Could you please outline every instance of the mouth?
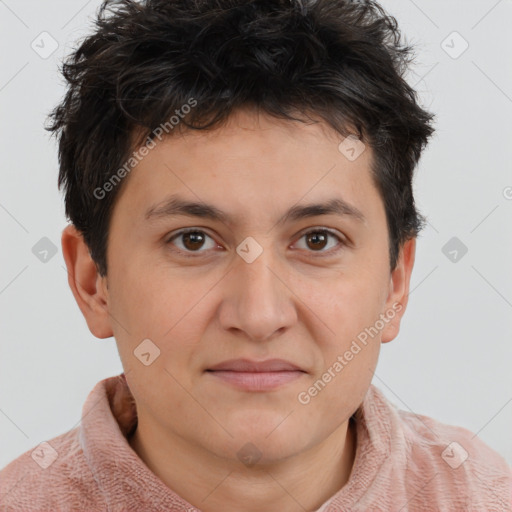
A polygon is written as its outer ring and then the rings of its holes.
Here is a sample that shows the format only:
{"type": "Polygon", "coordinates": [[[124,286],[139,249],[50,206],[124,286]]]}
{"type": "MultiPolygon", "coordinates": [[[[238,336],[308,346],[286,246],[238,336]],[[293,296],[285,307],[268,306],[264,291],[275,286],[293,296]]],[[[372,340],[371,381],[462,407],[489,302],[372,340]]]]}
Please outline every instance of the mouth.
{"type": "Polygon", "coordinates": [[[281,359],[273,359],[259,362],[245,359],[237,359],[223,362],[212,367],[205,371],[220,382],[245,391],[267,391],[278,388],[303,376],[307,373],[295,364],[281,359]]]}

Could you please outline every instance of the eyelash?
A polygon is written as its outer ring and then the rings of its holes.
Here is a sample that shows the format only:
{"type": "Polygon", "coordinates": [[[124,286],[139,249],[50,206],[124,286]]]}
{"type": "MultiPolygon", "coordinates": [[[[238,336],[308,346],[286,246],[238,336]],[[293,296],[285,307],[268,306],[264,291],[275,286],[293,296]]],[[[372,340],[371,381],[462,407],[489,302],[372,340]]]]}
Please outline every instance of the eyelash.
{"type": "MultiPolygon", "coordinates": [[[[327,251],[307,251],[315,254],[315,257],[322,257],[331,256],[337,253],[346,246],[346,242],[332,230],[325,228],[313,228],[301,234],[298,240],[300,240],[306,236],[313,233],[321,233],[329,235],[337,239],[339,245],[338,248],[334,248],[327,251]]],[[[174,240],[187,233],[201,233],[213,239],[210,235],[203,230],[196,228],[189,228],[187,229],[181,230],[171,236],[166,242],[167,245],[171,245],[174,240]]],[[[186,257],[196,257],[207,251],[186,251],[179,249],[173,249],[174,252],[180,252],[186,257]]]]}

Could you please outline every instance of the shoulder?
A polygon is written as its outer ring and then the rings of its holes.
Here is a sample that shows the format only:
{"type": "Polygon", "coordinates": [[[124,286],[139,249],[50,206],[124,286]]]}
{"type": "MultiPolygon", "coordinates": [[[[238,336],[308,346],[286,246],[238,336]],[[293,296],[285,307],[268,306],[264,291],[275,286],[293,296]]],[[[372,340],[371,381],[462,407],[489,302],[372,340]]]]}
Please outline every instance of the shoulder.
{"type": "Polygon", "coordinates": [[[96,486],[92,474],[89,469],[79,441],[79,426],[69,431],[32,448],[13,460],[0,471],[1,488],[0,493],[0,510],[7,512],[13,510],[92,510],[91,506],[97,503],[96,486]]]}
{"type": "Polygon", "coordinates": [[[412,481],[425,487],[418,489],[418,498],[430,500],[457,506],[456,510],[485,510],[512,511],[512,469],[501,455],[485,443],[474,433],[464,427],[442,423],[434,418],[395,408],[394,412],[399,422],[401,436],[405,447],[406,475],[412,481]]]}
{"type": "Polygon", "coordinates": [[[367,492],[365,497],[378,511],[384,499],[392,509],[392,503],[399,502],[408,510],[424,510],[427,503],[430,510],[463,511],[512,512],[512,469],[501,455],[486,444],[474,433],[464,427],[443,423],[431,417],[400,409],[372,384],[367,394],[359,417],[362,427],[362,438],[378,469],[372,477],[372,491],[367,492]],[[370,501],[377,496],[380,503],[370,501]]]}

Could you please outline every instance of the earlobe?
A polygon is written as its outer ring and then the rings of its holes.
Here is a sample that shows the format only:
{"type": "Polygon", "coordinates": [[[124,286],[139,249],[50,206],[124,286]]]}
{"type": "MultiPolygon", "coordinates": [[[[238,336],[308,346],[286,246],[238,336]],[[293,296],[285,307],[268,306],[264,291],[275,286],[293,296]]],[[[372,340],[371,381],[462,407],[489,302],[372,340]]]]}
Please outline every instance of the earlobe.
{"type": "Polygon", "coordinates": [[[68,275],[68,281],[70,288],[91,332],[95,337],[103,339],[113,336],[108,308],[108,297],[105,284],[106,278],[100,276],[81,233],[71,224],[64,228],[61,239],[63,255],[66,263],[68,275]]]}
{"type": "Polygon", "coordinates": [[[390,281],[390,288],[383,313],[387,321],[386,325],[382,331],[381,342],[386,343],[393,340],[397,336],[399,332],[401,320],[405,312],[408,301],[410,281],[415,259],[416,239],[414,238],[405,242],[401,248],[396,268],[391,272],[390,281]]]}

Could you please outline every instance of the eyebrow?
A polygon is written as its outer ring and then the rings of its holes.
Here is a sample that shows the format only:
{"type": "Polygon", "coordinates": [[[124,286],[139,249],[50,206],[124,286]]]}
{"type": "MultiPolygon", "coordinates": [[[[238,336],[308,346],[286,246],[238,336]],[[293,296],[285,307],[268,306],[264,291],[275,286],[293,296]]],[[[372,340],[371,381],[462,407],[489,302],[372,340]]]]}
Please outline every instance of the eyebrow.
{"type": "MultiPolygon", "coordinates": [[[[184,216],[208,219],[214,221],[219,221],[228,224],[234,224],[234,220],[230,215],[213,205],[201,202],[188,201],[176,195],[173,195],[161,203],[154,205],[147,210],[144,217],[148,221],[160,218],[164,218],[172,216],[184,216]]],[[[303,205],[295,205],[288,210],[276,223],[281,224],[292,221],[295,221],[316,216],[333,214],[353,218],[359,222],[366,223],[366,219],[361,211],[341,198],[333,198],[321,203],[314,203],[303,205]]]]}

